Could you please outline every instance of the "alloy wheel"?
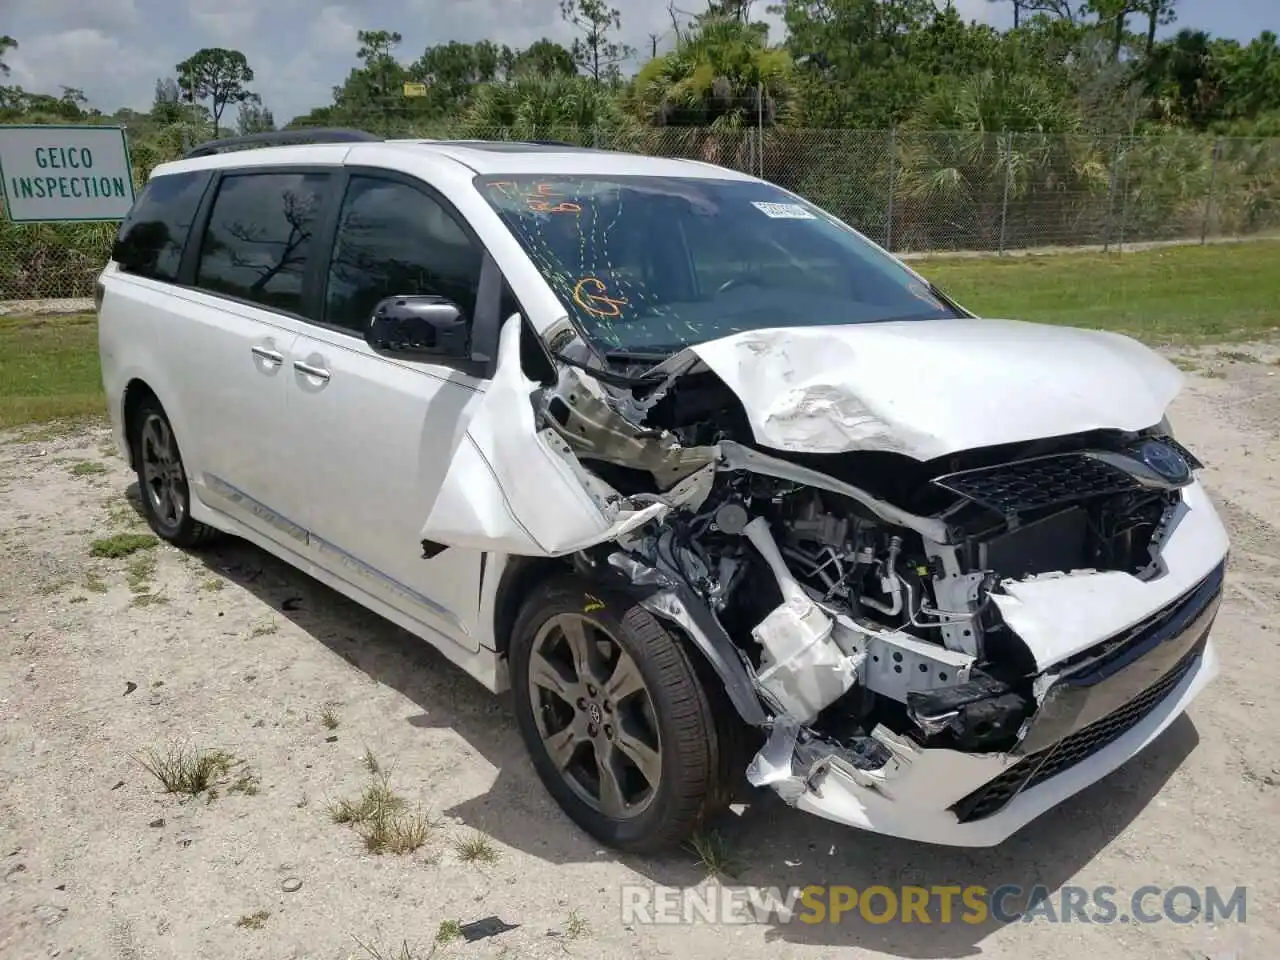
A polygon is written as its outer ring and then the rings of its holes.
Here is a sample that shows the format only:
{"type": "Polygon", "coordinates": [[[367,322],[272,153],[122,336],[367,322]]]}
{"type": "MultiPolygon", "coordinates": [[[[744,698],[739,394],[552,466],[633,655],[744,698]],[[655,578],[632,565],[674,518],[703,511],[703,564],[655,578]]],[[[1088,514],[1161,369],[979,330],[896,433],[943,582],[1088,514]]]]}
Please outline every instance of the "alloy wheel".
{"type": "Polygon", "coordinates": [[[157,520],[166,528],[175,529],[181,525],[187,513],[187,485],[184,471],[171,428],[163,416],[151,412],[144,421],[140,436],[140,455],[143,491],[157,520]]]}
{"type": "Polygon", "coordinates": [[[653,701],[638,666],[620,643],[598,622],[576,613],[563,613],[546,620],[534,638],[528,672],[529,694],[541,743],[555,767],[572,791],[594,810],[612,819],[629,819],[643,813],[657,794],[662,774],[662,747],[653,701]]]}

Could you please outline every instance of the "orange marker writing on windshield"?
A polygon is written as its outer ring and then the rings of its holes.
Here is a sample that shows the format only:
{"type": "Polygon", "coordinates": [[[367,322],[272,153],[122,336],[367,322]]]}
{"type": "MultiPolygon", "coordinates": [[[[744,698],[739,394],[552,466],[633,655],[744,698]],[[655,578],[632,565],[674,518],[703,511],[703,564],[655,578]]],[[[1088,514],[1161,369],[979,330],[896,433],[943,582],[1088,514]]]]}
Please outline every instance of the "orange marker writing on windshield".
{"type": "Polygon", "coordinates": [[[628,305],[629,301],[622,297],[609,297],[607,285],[597,277],[585,277],[576,283],[573,294],[574,301],[587,312],[597,316],[608,317],[616,317],[621,315],[621,307],[628,305]]]}

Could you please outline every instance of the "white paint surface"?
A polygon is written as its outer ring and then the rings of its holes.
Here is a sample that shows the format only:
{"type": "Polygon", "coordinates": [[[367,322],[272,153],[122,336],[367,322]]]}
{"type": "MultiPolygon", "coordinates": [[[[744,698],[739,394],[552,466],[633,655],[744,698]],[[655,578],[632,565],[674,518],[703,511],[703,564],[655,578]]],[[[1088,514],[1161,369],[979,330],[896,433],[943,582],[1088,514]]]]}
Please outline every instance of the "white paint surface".
{"type": "Polygon", "coordinates": [[[124,129],[110,126],[45,126],[0,126],[0,171],[3,175],[3,190],[10,219],[16,222],[83,222],[123,220],[134,201],[133,183],[124,129]]]}
{"type": "Polygon", "coordinates": [[[734,391],[745,407],[755,440],[773,449],[814,454],[879,449],[928,460],[963,450],[1103,429],[1138,430],[1156,425],[1183,382],[1175,366],[1136,341],[1118,334],[1005,320],[967,318],[754,330],[689,347],[734,391]]]}

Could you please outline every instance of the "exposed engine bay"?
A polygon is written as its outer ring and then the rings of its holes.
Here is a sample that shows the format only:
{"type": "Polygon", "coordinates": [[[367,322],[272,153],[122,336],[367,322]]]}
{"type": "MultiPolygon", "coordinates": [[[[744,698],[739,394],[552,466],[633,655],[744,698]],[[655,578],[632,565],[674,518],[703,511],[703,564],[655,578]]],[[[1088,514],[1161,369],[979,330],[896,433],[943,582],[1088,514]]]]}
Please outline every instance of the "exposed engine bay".
{"type": "Polygon", "coordinates": [[[1122,762],[1165,728],[1217,671],[1209,633],[1221,596],[1228,539],[1194,471],[1201,465],[1172,438],[1165,413],[1181,381],[1177,369],[1134,341],[1108,334],[963,317],[938,324],[877,324],[747,331],[662,356],[599,355],[588,348],[567,322],[538,334],[552,355],[534,380],[524,371],[518,327],[503,327],[496,372],[457,447],[422,533],[427,554],[445,545],[572,562],[582,576],[617,588],[690,641],[746,726],[763,737],[746,777],[808,812],[880,832],[946,843],[990,844],[1122,762]],[[902,383],[907,360],[924,389],[902,383]]]}
{"type": "Polygon", "coordinates": [[[665,589],[668,606],[650,605],[675,621],[694,619],[717,630],[748,669],[775,735],[753,764],[752,782],[769,783],[790,772],[768,769],[771,752],[779,764],[808,745],[865,770],[883,766],[890,758],[884,744],[868,736],[876,727],[924,746],[976,752],[1011,751],[1037,705],[1037,659],[1005,623],[995,602],[1005,583],[1086,570],[1120,571],[1142,579],[1160,574],[1159,545],[1177,519],[1180,493],[1199,464],[1158,426],[1138,433],[1107,431],[983,449],[928,462],[886,451],[815,454],[782,453],[753,446],[740,402],[712,371],[679,371],[657,382],[627,369],[589,373],[584,363],[562,366],[559,383],[533,397],[539,423],[602,485],[604,502],[643,507],[664,502],[671,509],[584,553],[585,562],[665,589]]]}

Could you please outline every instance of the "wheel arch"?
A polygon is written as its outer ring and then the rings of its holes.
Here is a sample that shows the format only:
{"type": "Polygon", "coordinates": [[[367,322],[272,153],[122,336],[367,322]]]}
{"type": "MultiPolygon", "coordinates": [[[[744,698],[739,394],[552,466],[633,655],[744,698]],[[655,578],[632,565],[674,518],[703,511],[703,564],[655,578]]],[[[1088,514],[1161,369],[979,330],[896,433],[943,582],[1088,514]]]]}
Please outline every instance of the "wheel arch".
{"type": "Polygon", "coordinates": [[[508,559],[501,572],[495,596],[493,611],[493,637],[497,656],[505,660],[509,651],[512,632],[525,599],[537,586],[559,574],[572,571],[574,566],[562,558],[512,556],[508,559]]]}
{"type": "Polygon", "coordinates": [[[152,400],[164,409],[163,405],[154,389],[143,379],[136,377],[126,383],[121,400],[121,411],[124,443],[129,457],[128,462],[132,465],[136,464],[137,451],[133,449],[133,426],[137,415],[145,401],[152,400]]]}
{"type": "Polygon", "coordinates": [[[767,716],[755,692],[752,680],[733,647],[732,642],[708,610],[703,610],[690,591],[678,591],[674,599],[678,611],[669,603],[656,603],[651,600],[660,591],[652,586],[633,583],[607,562],[594,562],[579,554],[573,562],[565,558],[512,557],[502,571],[495,599],[493,622],[495,649],[500,659],[507,659],[513,629],[521,607],[531,591],[558,574],[572,572],[607,589],[629,596],[661,621],[682,642],[705,685],[715,683],[733,709],[748,726],[760,727],[766,724],[767,716]]]}

